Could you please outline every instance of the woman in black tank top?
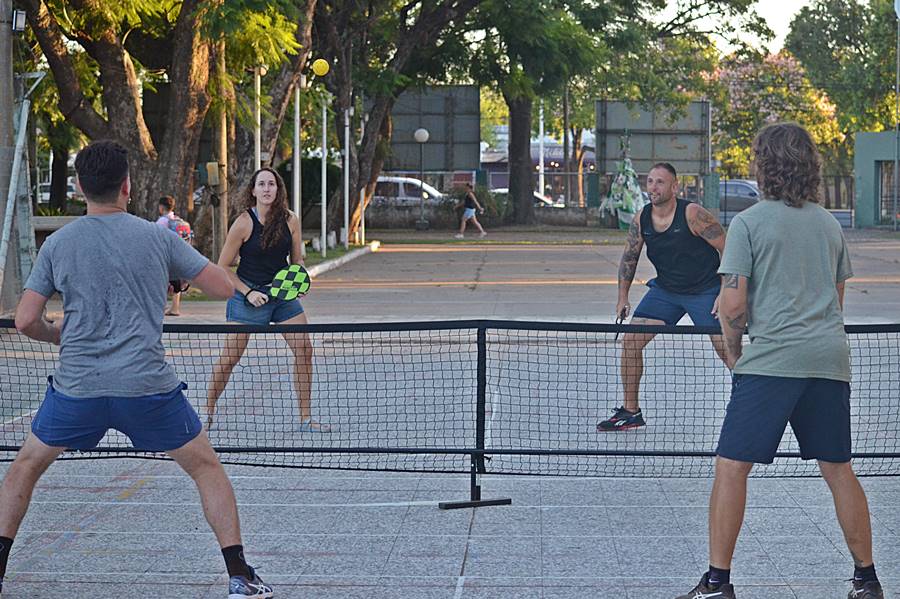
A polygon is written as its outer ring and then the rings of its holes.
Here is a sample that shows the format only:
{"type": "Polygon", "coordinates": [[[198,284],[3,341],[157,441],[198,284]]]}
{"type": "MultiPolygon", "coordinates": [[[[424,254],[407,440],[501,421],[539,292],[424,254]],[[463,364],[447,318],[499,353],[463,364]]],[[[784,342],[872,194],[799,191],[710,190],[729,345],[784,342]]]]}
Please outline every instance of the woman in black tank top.
{"type": "MultiPolygon", "coordinates": [[[[226,321],[247,324],[307,324],[308,320],[298,299],[287,301],[271,297],[267,291],[276,273],[290,264],[302,264],[302,244],[298,217],[288,210],[285,184],[274,169],[264,168],[255,172],[244,194],[245,212],[239,215],[229,230],[218,263],[230,273],[237,290],[226,307],[226,321]],[[239,256],[240,260],[236,273],[229,270],[239,256]]],[[[298,429],[302,432],[329,432],[332,428],[313,419],[311,411],[312,365],[312,344],[307,333],[282,333],[294,356],[294,379],[298,405],[298,429]]],[[[246,350],[249,334],[237,333],[226,336],[222,353],[214,367],[207,394],[207,425],[211,426],[219,397],[225,389],[234,367],[246,350]]],[[[246,415],[234,416],[239,425],[244,423],[246,415]]]]}

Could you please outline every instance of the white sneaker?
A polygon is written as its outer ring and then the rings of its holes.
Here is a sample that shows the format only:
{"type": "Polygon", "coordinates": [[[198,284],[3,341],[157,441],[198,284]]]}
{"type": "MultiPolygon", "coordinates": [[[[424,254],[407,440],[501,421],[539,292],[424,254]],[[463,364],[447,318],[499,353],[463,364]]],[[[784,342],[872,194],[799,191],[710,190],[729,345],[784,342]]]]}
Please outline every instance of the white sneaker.
{"type": "Polygon", "coordinates": [[[454,238],[459,239],[463,239],[464,237],[464,235],[462,234],[458,234],[454,235],[454,238]]]}
{"type": "Polygon", "coordinates": [[[483,238],[487,236],[487,233],[483,231],[479,234],[480,238],[483,238]]]}

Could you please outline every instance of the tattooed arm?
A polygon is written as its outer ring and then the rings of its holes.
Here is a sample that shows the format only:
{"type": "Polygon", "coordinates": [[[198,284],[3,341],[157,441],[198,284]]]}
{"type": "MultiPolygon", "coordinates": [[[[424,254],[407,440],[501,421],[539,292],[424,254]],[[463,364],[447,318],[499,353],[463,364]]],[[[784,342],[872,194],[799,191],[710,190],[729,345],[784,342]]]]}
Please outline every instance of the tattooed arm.
{"type": "Polygon", "coordinates": [[[692,203],[687,207],[686,216],[689,226],[693,234],[703,239],[719,252],[720,256],[724,251],[725,243],[725,232],[723,228],[716,218],[708,211],[699,205],[692,203]]]}
{"type": "Polygon", "coordinates": [[[747,300],[748,280],[745,276],[734,274],[723,274],[719,300],[719,318],[724,337],[727,358],[726,365],[732,369],[742,354],[742,337],[748,321],[748,304],[747,300]]]}
{"type": "Polygon", "coordinates": [[[642,211],[639,210],[634,216],[627,236],[626,247],[621,259],[618,272],[618,301],[616,309],[616,316],[627,316],[630,312],[630,306],[628,302],[629,291],[633,281],[643,245],[643,240],[640,230],[640,216],[642,211]]]}

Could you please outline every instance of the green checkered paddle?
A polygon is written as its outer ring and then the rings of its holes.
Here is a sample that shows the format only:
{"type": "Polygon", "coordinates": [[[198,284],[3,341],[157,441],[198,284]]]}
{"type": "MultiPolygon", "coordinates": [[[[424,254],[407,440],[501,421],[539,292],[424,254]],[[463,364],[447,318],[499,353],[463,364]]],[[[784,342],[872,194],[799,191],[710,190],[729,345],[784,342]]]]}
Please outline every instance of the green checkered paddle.
{"type": "Polygon", "coordinates": [[[293,264],[286,268],[279,271],[274,278],[269,293],[272,297],[289,301],[307,293],[309,291],[311,280],[307,272],[303,266],[298,264],[293,264]]]}

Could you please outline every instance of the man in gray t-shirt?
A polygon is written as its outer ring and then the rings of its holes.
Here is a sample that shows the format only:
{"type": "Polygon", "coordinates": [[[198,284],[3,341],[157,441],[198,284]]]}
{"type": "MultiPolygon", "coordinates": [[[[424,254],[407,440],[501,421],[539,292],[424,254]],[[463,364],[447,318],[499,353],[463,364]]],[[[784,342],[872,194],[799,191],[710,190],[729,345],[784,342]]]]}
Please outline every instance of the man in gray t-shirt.
{"type": "Polygon", "coordinates": [[[116,143],[104,141],[88,145],[76,158],[77,181],[87,200],[87,214],[50,236],[42,247],[16,312],[16,328],[32,339],[60,345],[58,367],[32,423],[32,430],[0,486],[0,589],[14,537],[27,510],[33,488],[45,469],[66,449],[89,450],[97,445],[111,427],[127,435],[137,450],[166,452],[193,478],[200,493],[204,511],[220,545],[230,577],[229,597],[273,597],[272,588],[263,583],[244,559],[236,504],[232,486],[211,446],[194,409],[183,395],[184,386],[166,360],[161,337],[168,280],[187,279],[213,297],[226,299],[235,292],[228,275],[171,232],[126,213],[131,189],[126,149],[116,143]],[[56,292],[62,296],[64,317],[56,323],[43,318],[47,302],[56,292]]]}
{"type": "Polygon", "coordinates": [[[717,449],[716,477],[710,501],[709,568],[697,586],[679,599],[707,598],[732,599],[736,596],[730,581],[730,566],[744,514],[748,476],[754,463],[772,463],[789,422],[804,459],[816,459],[832,494],[839,521],[855,565],[851,596],[855,599],[884,599],[872,559],[872,534],[866,496],[851,467],[849,346],[843,329],[842,306],[845,281],[852,276],[848,250],[837,220],[817,203],[821,160],[811,136],[800,125],[785,123],[763,128],[752,145],[758,180],[765,199],[736,217],[730,226],[719,272],[723,277],[718,307],[729,367],[734,370],[732,390],[717,449]],[[745,327],[749,329],[750,345],[741,344],[745,327]]]}

